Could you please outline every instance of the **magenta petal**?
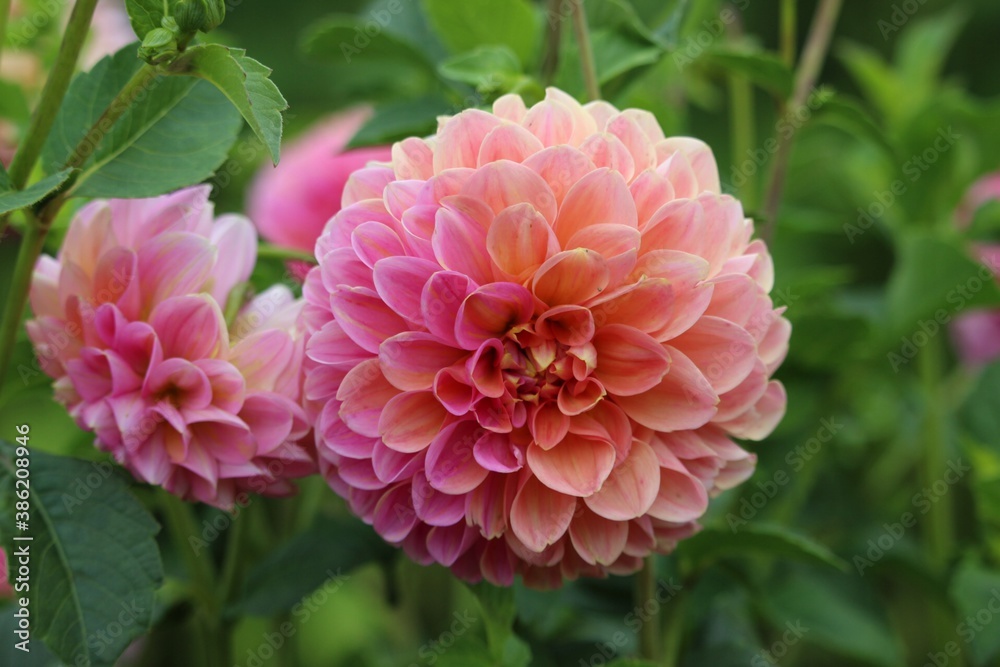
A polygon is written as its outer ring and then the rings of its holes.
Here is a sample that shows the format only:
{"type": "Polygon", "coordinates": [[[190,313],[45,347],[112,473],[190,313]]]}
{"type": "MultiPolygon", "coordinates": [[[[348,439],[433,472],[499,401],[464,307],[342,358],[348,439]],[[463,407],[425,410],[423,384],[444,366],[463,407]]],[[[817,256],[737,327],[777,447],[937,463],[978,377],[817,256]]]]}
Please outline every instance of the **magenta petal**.
{"type": "Polygon", "coordinates": [[[484,432],[474,421],[465,420],[445,427],[432,442],[427,452],[425,464],[428,480],[434,488],[445,493],[456,494],[468,493],[478,486],[488,475],[488,471],[476,462],[473,451],[474,445],[484,432]]]}
{"type": "Polygon", "coordinates": [[[173,297],[157,305],[150,317],[150,324],[156,332],[165,357],[178,357],[193,360],[216,356],[229,347],[228,335],[223,315],[218,304],[207,295],[173,297]]]}
{"type": "MultiPolygon", "coordinates": [[[[446,343],[458,346],[455,336],[456,319],[466,297],[476,289],[476,285],[465,275],[459,273],[442,271],[432,275],[423,288],[421,299],[421,309],[424,321],[429,331],[446,343]]],[[[477,349],[477,345],[468,349],[477,349]]]]}
{"type": "Polygon", "coordinates": [[[476,442],[473,448],[473,453],[476,460],[483,468],[494,472],[507,473],[514,472],[522,468],[524,463],[524,456],[521,449],[515,446],[508,435],[490,432],[483,435],[476,442]]]}
{"type": "Polygon", "coordinates": [[[387,257],[374,264],[373,277],[375,288],[382,300],[395,312],[413,323],[422,324],[421,297],[425,284],[440,268],[435,262],[415,257],[400,257],[387,257]]]}
{"type": "Polygon", "coordinates": [[[405,251],[399,237],[393,229],[383,223],[371,221],[361,224],[353,230],[351,240],[352,246],[359,259],[368,267],[373,268],[378,261],[385,258],[403,255],[405,251]]]}
{"type": "Polygon", "coordinates": [[[373,353],[378,353],[381,342],[407,329],[405,321],[385,304],[374,291],[364,288],[356,288],[340,287],[333,292],[330,298],[332,311],[337,321],[350,338],[363,349],[373,353]]]}
{"type": "Polygon", "coordinates": [[[410,484],[405,482],[397,485],[386,491],[377,504],[374,511],[373,524],[374,528],[386,541],[394,543],[400,542],[407,536],[417,523],[417,516],[412,507],[410,484]]]}
{"type": "Polygon", "coordinates": [[[432,487],[423,473],[418,473],[413,476],[412,498],[414,507],[421,520],[432,526],[449,526],[457,523],[465,517],[466,495],[452,495],[440,492],[432,487]]]}
{"type": "Polygon", "coordinates": [[[437,562],[447,567],[453,565],[458,558],[470,548],[475,541],[478,532],[463,523],[458,523],[451,526],[439,526],[431,529],[427,537],[427,549],[437,562]]]}
{"type": "Polygon", "coordinates": [[[498,339],[492,339],[484,342],[474,354],[467,360],[466,367],[473,385],[484,396],[495,398],[502,397],[506,392],[501,366],[505,353],[503,345],[498,339]]]}

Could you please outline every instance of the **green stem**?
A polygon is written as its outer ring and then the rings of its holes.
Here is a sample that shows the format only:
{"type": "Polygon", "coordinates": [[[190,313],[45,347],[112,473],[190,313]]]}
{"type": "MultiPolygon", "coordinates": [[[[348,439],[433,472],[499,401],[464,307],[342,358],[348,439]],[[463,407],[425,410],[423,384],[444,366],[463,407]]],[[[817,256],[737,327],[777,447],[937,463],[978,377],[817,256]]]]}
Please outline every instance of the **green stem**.
{"type": "MultiPolygon", "coordinates": [[[[920,353],[918,360],[918,369],[921,379],[925,409],[923,465],[921,475],[924,489],[931,489],[942,477],[947,468],[948,447],[946,431],[946,398],[942,391],[943,381],[943,361],[940,341],[932,340],[920,353]]],[[[939,576],[945,576],[954,545],[954,535],[952,527],[953,507],[951,490],[947,490],[930,507],[925,534],[926,546],[932,570],[939,576]]],[[[935,639],[935,645],[943,645],[953,639],[955,622],[950,610],[939,603],[929,616],[932,635],[935,639]]],[[[959,654],[955,664],[960,667],[963,661],[959,654]]]]}
{"type": "Polygon", "coordinates": [[[686,614],[689,597],[686,590],[692,584],[685,582],[685,588],[678,592],[675,598],[668,603],[669,607],[666,622],[666,635],[664,639],[664,655],[662,665],[666,667],[677,667],[681,662],[686,614]]]}
{"type": "Polygon", "coordinates": [[[561,45],[562,25],[564,18],[561,14],[562,0],[548,0],[546,12],[546,18],[548,22],[548,29],[546,41],[546,48],[541,69],[541,78],[545,86],[551,84],[557,71],[561,45]]]}
{"type": "MultiPolygon", "coordinates": [[[[925,429],[923,483],[929,489],[946,471],[947,445],[945,430],[944,398],[940,393],[942,382],[942,363],[940,346],[932,340],[921,352],[918,364],[924,392],[925,406],[925,429]]],[[[931,505],[927,535],[927,545],[933,567],[940,572],[946,567],[953,541],[951,495],[947,493],[931,505]]]]}
{"type": "Polygon", "coordinates": [[[601,99],[601,94],[596,67],[595,57],[590,39],[586,14],[583,4],[583,0],[573,0],[573,24],[580,58],[583,77],[588,98],[592,100],[601,99]]]}
{"type": "Polygon", "coordinates": [[[39,222],[27,208],[24,213],[29,217],[29,222],[21,241],[5,307],[0,325],[0,394],[2,394],[3,386],[12,357],[16,340],[27,299],[35,263],[42,250],[49,226],[39,222]]]}
{"type": "Polygon", "coordinates": [[[2,56],[6,40],[7,29],[11,8],[11,0],[0,0],[0,56],[2,56]]]}
{"type": "MultiPolygon", "coordinates": [[[[786,106],[787,113],[796,113],[806,102],[815,85],[824,61],[842,4],[842,0],[822,0],[814,17],[799,66],[796,75],[794,91],[786,106]]],[[[794,131],[780,139],[770,181],[765,198],[763,213],[765,221],[761,236],[767,241],[773,236],[788,168],[791,149],[796,135],[794,131]]]]}
{"type": "Polygon", "coordinates": [[[71,13],[58,54],[43,89],[39,103],[32,117],[24,137],[14,157],[9,172],[10,181],[15,189],[23,189],[47,139],[74,73],[79,54],[86,39],[93,14],[98,0],[77,0],[71,13]]]}
{"type": "Polygon", "coordinates": [[[780,29],[780,45],[782,58],[789,68],[794,68],[797,36],[796,37],[797,25],[797,0],[782,0],[781,8],[780,29]]]}
{"type": "MultiPolygon", "coordinates": [[[[645,560],[643,567],[636,575],[635,604],[641,609],[645,608],[648,601],[655,598],[657,581],[656,562],[656,555],[650,555],[645,560]]],[[[661,646],[660,632],[662,625],[662,619],[657,615],[647,620],[640,628],[639,644],[641,657],[653,661],[658,660],[661,646]]]]}
{"type": "MultiPolygon", "coordinates": [[[[732,141],[734,159],[732,163],[737,164],[752,152],[756,142],[755,133],[755,117],[753,89],[749,81],[744,75],[730,74],[728,78],[728,85],[730,104],[730,130],[732,141]]],[[[745,182],[739,189],[739,198],[743,203],[745,210],[755,211],[758,194],[756,170],[751,174],[745,175],[745,182]]],[[[742,34],[742,23],[738,20],[730,26],[730,39],[739,39],[742,34]]]]}
{"type": "Polygon", "coordinates": [[[242,508],[239,516],[232,519],[231,526],[228,532],[225,557],[223,563],[218,598],[224,606],[231,598],[235,590],[234,586],[238,579],[238,574],[243,555],[245,528],[245,512],[249,511],[249,506],[242,508]]]}
{"type": "Polygon", "coordinates": [[[189,538],[200,535],[192,511],[192,506],[166,491],[160,491],[160,501],[173,542],[180,551],[191,579],[190,584],[192,596],[197,603],[197,610],[193,619],[201,646],[199,658],[207,667],[232,664],[230,658],[231,648],[230,625],[223,621],[222,616],[224,601],[216,597],[216,574],[206,551],[196,555],[189,538]]]}
{"type": "Polygon", "coordinates": [[[160,499],[168,527],[176,547],[180,550],[187,569],[191,577],[191,584],[194,596],[214,615],[217,605],[212,593],[215,589],[215,576],[214,569],[208,557],[209,553],[205,550],[200,554],[196,554],[189,539],[200,535],[193,517],[191,506],[166,491],[160,491],[160,499]]]}
{"type": "Polygon", "coordinates": [[[300,250],[267,244],[260,244],[257,251],[258,258],[262,258],[286,260],[299,260],[314,263],[316,263],[316,257],[312,254],[300,250]]]}

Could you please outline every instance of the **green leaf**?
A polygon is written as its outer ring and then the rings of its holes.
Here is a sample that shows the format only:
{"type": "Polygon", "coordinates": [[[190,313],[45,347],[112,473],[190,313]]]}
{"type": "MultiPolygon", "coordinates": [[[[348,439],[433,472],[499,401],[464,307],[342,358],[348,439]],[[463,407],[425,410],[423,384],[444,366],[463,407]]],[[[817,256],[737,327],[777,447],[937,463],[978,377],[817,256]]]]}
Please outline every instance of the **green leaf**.
{"type": "Polygon", "coordinates": [[[333,15],[323,20],[305,33],[302,45],[303,51],[309,56],[327,64],[333,72],[329,83],[338,94],[356,97],[390,97],[394,99],[422,94],[430,88],[436,77],[434,67],[419,49],[401,37],[384,30],[371,35],[365,31],[365,24],[353,16],[333,15]]]}
{"type": "Polygon", "coordinates": [[[469,52],[450,57],[438,65],[438,72],[445,78],[475,86],[479,92],[490,92],[510,88],[512,83],[521,75],[522,67],[517,57],[509,48],[502,46],[483,46],[469,52]]]}
{"type": "Polygon", "coordinates": [[[506,46],[514,52],[522,63],[533,63],[540,35],[538,18],[532,5],[524,0],[421,0],[433,28],[452,53],[461,53],[473,50],[481,46],[498,45],[506,46]]]}
{"type": "Polygon", "coordinates": [[[742,75],[757,85],[784,99],[791,95],[794,84],[794,74],[782,60],[773,53],[743,49],[720,47],[706,52],[705,57],[706,61],[730,73],[742,75]]]}
{"type": "Polygon", "coordinates": [[[840,128],[855,136],[862,138],[884,151],[887,157],[895,161],[895,149],[887,138],[886,133],[858,101],[841,95],[835,95],[825,101],[823,105],[816,113],[815,117],[816,121],[840,128]]]}
{"type": "Polygon", "coordinates": [[[411,136],[423,136],[433,133],[436,126],[438,115],[453,113],[457,110],[440,96],[429,96],[412,101],[391,103],[377,107],[376,112],[351,140],[347,148],[389,143],[411,136]]]}
{"type": "Polygon", "coordinates": [[[977,665],[996,664],[992,661],[1000,654],[1000,633],[978,621],[969,624],[968,619],[982,618],[988,612],[995,622],[997,615],[993,610],[1000,602],[1000,571],[986,569],[972,562],[966,562],[961,566],[951,584],[951,596],[964,621],[957,628],[960,644],[971,643],[971,648],[977,665]]]}
{"type": "Polygon", "coordinates": [[[961,9],[951,9],[915,22],[901,33],[896,58],[896,64],[903,82],[908,88],[921,90],[923,94],[930,94],[939,83],[938,79],[951,48],[968,18],[967,13],[961,9]]]}
{"type": "Polygon", "coordinates": [[[268,148],[274,164],[278,164],[282,131],[282,112],[289,107],[274,82],[269,79],[271,70],[252,58],[246,57],[245,50],[226,47],[218,44],[208,44],[189,49],[184,56],[184,61],[190,68],[184,73],[210,81],[233,103],[256,134],[268,148]]]}
{"type": "Polygon", "coordinates": [[[1000,361],[987,365],[979,376],[975,386],[968,398],[960,409],[959,415],[963,424],[969,432],[983,443],[996,442],[996,437],[1000,430],[1000,361]]]}
{"type": "Polygon", "coordinates": [[[371,528],[354,518],[333,518],[325,517],[318,520],[308,529],[283,544],[257,564],[248,575],[242,597],[228,610],[233,616],[243,615],[272,616],[289,610],[303,598],[328,581],[336,582],[354,568],[369,562],[386,562],[395,555],[395,551],[376,535],[371,528]]]}
{"type": "MultiPolygon", "coordinates": [[[[69,194],[84,197],[148,197],[162,194],[203,181],[226,159],[242,125],[239,112],[211,83],[188,77],[159,77],[154,79],[104,137],[91,157],[82,165],[81,172],[69,194]]],[[[70,87],[43,152],[43,160],[50,172],[60,168],[142,63],[136,58],[132,47],[125,48],[102,60],[89,72],[77,75],[70,87]]]]}
{"type": "Polygon", "coordinates": [[[888,312],[892,335],[891,344],[898,345],[897,336],[910,337],[921,329],[921,323],[931,322],[923,328],[933,328],[937,331],[960,311],[971,307],[1000,305],[1000,293],[989,269],[973,260],[968,249],[957,239],[941,237],[922,231],[905,234],[898,243],[896,264],[887,288],[888,312]]]}
{"type": "MultiPolygon", "coordinates": [[[[54,456],[30,449],[30,508],[29,531],[17,535],[31,535],[32,542],[5,540],[9,555],[27,544],[31,555],[30,596],[34,638],[43,640],[48,648],[66,664],[87,664],[97,667],[112,666],[133,639],[145,633],[150,626],[155,592],[164,578],[155,536],[160,527],[133,496],[113,466],[54,456]]],[[[15,449],[7,443],[0,446],[0,519],[4,528],[15,526],[15,500],[21,500],[15,487],[15,449]]]]}
{"type": "Polygon", "coordinates": [[[627,0],[586,0],[586,7],[588,24],[592,30],[605,29],[628,32],[649,42],[665,47],[669,46],[668,42],[652,32],[638,14],[632,4],[627,0]]]}
{"type": "Polygon", "coordinates": [[[0,170],[0,215],[33,205],[58,189],[71,175],[73,169],[65,169],[49,176],[20,191],[10,189],[10,185],[5,171],[0,170]]]}
{"type": "Polygon", "coordinates": [[[634,658],[627,658],[616,660],[608,665],[608,667],[659,667],[657,664],[651,661],[634,658]]]}
{"type": "Polygon", "coordinates": [[[735,556],[743,557],[752,553],[779,558],[797,560],[830,566],[845,571],[849,568],[847,563],[823,545],[780,526],[756,522],[740,526],[735,534],[729,530],[709,528],[682,542],[677,551],[679,556],[689,559],[701,568],[720,559],[735,556]]]}
{"type": "Polygon", "coordinates": [[[859,86],[867,99],[889,120],[897,121],[906,113],[911,101],[911,97],[904,84],[896,73],[874,49],[854,43],[846,43],[838,48],[837,54],[859,86]]]}
{"type": "Polygon", "coordinates": [[[783,581],[768,583],[763,594],[765,607],[777,634],[799,638],[804,642],[822,646],[824,651],[854,658],[869,664],[893,667],[903,664],[901,648],[888,624],[878,611],[875,603],[865,589],[853,586],[843,576],[825,577],[797,572],[783,581]]]}
{"type": "Polygon", "coordinates": [[[436,656],[437,660],[435,664],[439,667],[501,667],[494,658],[492,658],[487,648],[478,638],[470,636],[461,636],[454,644],[441,654],[436,656]]]}
{"type": "Polygon", "coordinates": [[[24,92],[20,86],[11,82],[4,80],[0,80],[0,118],[4,118],[12,121],[16,123],[22,123],[27,121],[30,116],[30,110],[24,92]]]}
{"type": "Polygon", "coordinates": [[[144,38],[147,33],[155,29],[160,28],[164,15],[165,0],[125,0],[126,9],[133,29],[140,39],[144,38]]]}

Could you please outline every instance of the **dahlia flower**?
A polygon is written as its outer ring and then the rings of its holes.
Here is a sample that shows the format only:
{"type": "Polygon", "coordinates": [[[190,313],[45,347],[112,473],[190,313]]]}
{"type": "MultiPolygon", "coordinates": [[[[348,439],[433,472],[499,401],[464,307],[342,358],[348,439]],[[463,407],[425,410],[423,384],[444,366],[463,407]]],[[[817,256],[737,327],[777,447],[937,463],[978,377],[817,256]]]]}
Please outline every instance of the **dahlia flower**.
{"type": "Polygon", "coordinates": [[[532,586],[554,586],[569,578],[633,572],[651,551],[667,552],[696,530],[711,496],[748,478],[756,459],[732,440],[765,438],[782,417],[787,397],[781,384],[768,379],[786,354],[790,326],[771,302],[772,264],[763,241],[751,241],[752,226],[737,200],[721,193],[715,158],[705,144],[690,138],[666,138],[651,113],[597,102],[583,106],[561,91],[549,88],[545,100],[528,109],[518,95],[500,97],[491,113],[472,109],[441,120],[435,137],[407,139],[392,146],[392,162],[361,169],[348,182],[341,209],[315,245],[319,263],[304,283],[308,327],[306,397],[314,411],[320,467],[332,488],[387,541],[401,546],[419,563],[441,562],[462,578],[508,585],[518,573],[532,586]]]}
{"type": "Polygon", "coordinates": [[[331,117],[321,122],[296,140],[284,146],[280,165],[264,164],[251,185],[248,198],[248,213],[262,237],[275,244],[311,252],[327,221],[340,210],[342,197],[350,174],[373,160],[386,160],[390,158],[390,147],[374,147],[346,150],[347,144],[371,115],[371,108],[358,108],[331,117]]]}
{"type": "Polygon", "coordinates": [[[304,339],[298,323],[301,306],[284,286],[270,289],[245,306],[229,331],[222,312],[235,287],[248,279],[256,258],[256,237],[250,221],[230,214],[214,220],[208,187],[197,187],[153,199],[97,201],[86,206],[73,218],[58,258],[41,257],[35,270],[30,297],[35,318],[26,325],[44,371],[54,378],[57,399],[64,403],[81,428],[95,432],[98,447],[109,452],[140,480],[161,486],[181,497],[229,508],[240,491],[282,495],[294,490],[288,479],[310,473],[315,466],[302,442],[311,429],[300,404],[304,339]]]}
{"type": "Polygon", "coordinates": [[[0,548],[0,599],[5,599],[13,596],[14,591],[10,584],[8,576],[8,566],[7,557],[4,549],[0,548]]]}

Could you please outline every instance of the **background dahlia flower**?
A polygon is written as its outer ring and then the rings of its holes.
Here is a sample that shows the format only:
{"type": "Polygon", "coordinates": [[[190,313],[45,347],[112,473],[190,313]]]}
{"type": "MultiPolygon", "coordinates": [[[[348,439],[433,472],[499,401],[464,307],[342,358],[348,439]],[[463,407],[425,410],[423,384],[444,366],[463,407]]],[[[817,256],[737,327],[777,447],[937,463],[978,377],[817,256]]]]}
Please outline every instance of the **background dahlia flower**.
{"type": "Polygon", "coordinates": [[[392,146],[392,163],[374,164],[351,175],[340,210],[315,245],[320,264],[307,277],[305,318],[310,328],[305,395],[313,407],[321,468],[329,483],[377,532],[421,563],[441,562],[463,578],[507,585],[520,573],[531,586],[554,586],[564,579],[635,571],[648,553],[668,551],[695,531],[712,495],[750,477],[756,460],[731,438],[762,439],[782,417],[787,399],[781,383],[769,379],[786,354],[791,325],[772,304],[773,266],[763,241],[751,241],[752,225],[734,198],[722,194],[715,159],[706,145],[691,138],[666,138],[651,113],[597,102],[582,106],[564,92],[549,88],[545,100],[528,109],[518,95],[497,99],[492,113],[472,109],[442,120],[430,139],[409,138],[392,146]]]}
{"type": "MultiPolygon", "coordinates": [[[[980,308],[959,314],[952,323],[951,332],[959,358],[967,365],[975,367],[983,366],[1000,357],[1000,310],[980,308]]],[[[1000,173],[994,173],[983,177],[974,184],[965,195],[956,212],[956,222],[960,228],[967,228],[971,223],[976,212],[987,203],[1000,199],[1000,173]]],[[[992,244],[978,244],[973,247],[973,254],[978,261],[991,267],[1000,282],[1000,244],[992,244]]]]}
{"type": "Polygon", "coordinates": [[[222,314],[235,287],[249,279],[256,257],[256,236],[249,220],[229,214],[214,220],[209,187],[196,187],[153,199],[96,201],[81,209],[73,219],[58,258],[42,257],[36,267],[30,297],[35,318],[26,325],[44,370],[55,379],[57,399],[64,403],[80,427],[96,433],[98,447],[111,453],[140,480],[161,486],[181,497],[228,508],[239,491],[282,495],[293,490],[288,479],[310,473],[315,467],[302,440],[311,431],[300,403],[304,339],[298,323],[301,306],[284,286],[270,289],[245,306],[230,331],[222,314]]]}
{"type": "Polygon", "coordinates": [[[373,160],[389,160],[391,148],[386,146],[345,150],[346,146],[372,113],[369,107],[359,107],[324,119],[294,141],[283,146],[281,162],[277,167],[268,162],[263,165],[251,185],[248,194],[247,211],[262,237],[275,244],[311,252],[326,223],[340,210],[342,197],[350,174],[373,160]]]}

